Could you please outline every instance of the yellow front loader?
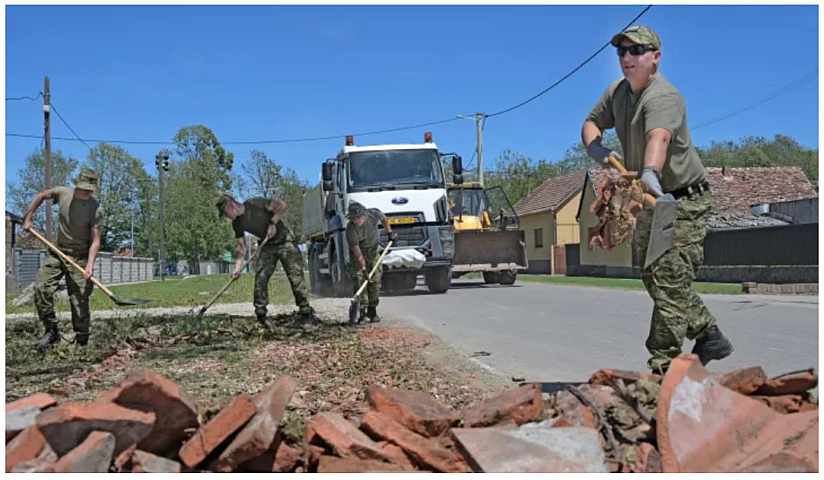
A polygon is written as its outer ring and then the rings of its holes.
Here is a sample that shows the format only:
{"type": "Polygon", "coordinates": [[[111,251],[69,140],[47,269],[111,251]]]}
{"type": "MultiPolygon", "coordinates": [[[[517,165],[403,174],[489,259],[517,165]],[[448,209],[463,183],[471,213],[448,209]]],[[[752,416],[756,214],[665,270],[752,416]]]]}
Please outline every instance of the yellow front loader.
{"type": "Polygon", "coordinates": [[[518,218],[504,191],[499,187],[485,189],[477,182],[467,182],[459,185],[453,184],[448,186],[449,203],[453,221],[455,244],[455,252],[453,260],[452,277],[456,278],[471,272],[482,272],[485,283],[498,283],[511,286],[515,281],[518,271],[527,270],[527,261],[524,234],[520,227],[518,218]]]}

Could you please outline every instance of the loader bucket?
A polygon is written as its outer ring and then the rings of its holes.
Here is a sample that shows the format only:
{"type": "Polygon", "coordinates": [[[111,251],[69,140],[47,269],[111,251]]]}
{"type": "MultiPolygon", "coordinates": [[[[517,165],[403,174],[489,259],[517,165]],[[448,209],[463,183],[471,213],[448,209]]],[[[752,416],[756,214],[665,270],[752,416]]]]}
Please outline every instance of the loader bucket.
{"type": "Polygon", "coordinates": [[[524,239],[524,232],[520,230],[492,231],[456,231],[454,235],[455,241],[455,254],[453,260],[454,271],[470,270],[467,266],[473,266],[472,271],[484,265],[483,270],[526,270],[527,264],[526,249],[524,239]]]}

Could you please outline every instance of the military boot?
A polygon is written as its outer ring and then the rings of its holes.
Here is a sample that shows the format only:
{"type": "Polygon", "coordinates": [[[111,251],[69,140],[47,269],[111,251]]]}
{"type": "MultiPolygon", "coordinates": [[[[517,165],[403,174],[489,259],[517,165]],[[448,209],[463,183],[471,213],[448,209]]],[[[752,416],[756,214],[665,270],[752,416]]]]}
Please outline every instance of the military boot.
{"type": "Polygon", "coordinates": [[[262,313],[257,313],[256,315],[257,321],[265,328],[263,329],[269,330],[270,328],[266,320],[267,315],[265,313],[261,314],[262,313]]]}
{"type": "Polygon", "coordinates": [[[366,308],[361,308],[359,312],[359,315],[357,321],[358,324],[363,323],[367,318],[368,320],[368,312],[366,308]]]}
{"type": "Polygon", "coordinates": [[[87,333],[79,333],[75,335],[75,341],[79,346],[84,347],[88,344],[89,338],[89,334],[87,333]]]}
{"type": "Polygon", "coordinates": [[[52,345],[60,340],[60,336],[59,331],[56,325],[52,327],[47,327],[45,333],[39,340],[36,346],[37,350],[42,353],[46,352],[50,347],[52,345]]]}
{"type": "Polygon", "coordinates": [[[697,339],[691,353],[698,355],[703,366],[713,360],[720,360],[729,356],[734,350],[733,346],[716,325],[713,325],[706,328],[697,339]]]}
{"type": "Polygon", "coordinates": [[[371,306],[367,308],[367,315],[370,320],[370,322],[375,323],[382,321],[376,310],[376,306],[371,306]]]}
{"type": "Polygon", "coordinates": [[[315,316],[315,311],[310,305],[300,306],[298,312],[299,316],[304,320],[312,320],[315,316]]]}

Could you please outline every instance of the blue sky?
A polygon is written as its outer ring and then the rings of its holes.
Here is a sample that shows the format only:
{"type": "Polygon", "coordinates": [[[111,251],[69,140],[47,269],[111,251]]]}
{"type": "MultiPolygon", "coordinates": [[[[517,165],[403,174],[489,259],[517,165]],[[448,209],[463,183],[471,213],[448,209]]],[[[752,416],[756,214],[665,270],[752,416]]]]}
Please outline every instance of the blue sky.
{"type": "MultiPolygon", "coordinates": [[[[600,47],[644,6],[6,6],[6,97],[31,96],[41,91],[44,74],[50,76],[53,104],[83,138],[169,141],[182,126],[205,123],[224,142],[325,136],[411,125],[479,111],[491,114],[521,102],[557,80],[600,47]]],[[[791,135],[809,148],[818,146],[818,6],[654,6],[639,22],[654,27],[662,38],[662,71],[685,97],[692,127],[752,105],[780,90],[782,95],[728,119],[692,131],[697,146],[749,136],[791,135]]],[[[578,140],[581,121],[610,81],[621,77],[614,49],[609,48],[557,88],[522,108],[488,120],[484,134],[486,164],[507,148],[537,159],[557,160],[578,140]]],[[[230,145],[238,163],[247,159],[252,148],[260,149],[307,180],[317,180],[321,160],[334,156],[344,141],[340,140],[272,145],[230,145]]],[[[474,123],[468,119],[427,128],[356,138],[357,144],[420,143],[424,130],[431,130],[441,150],[459,152],[469,163],[475,144],[474,123]]],[[[5,101],[6,133],[43,134],[40,101],[5,101]]],[[[6,136],[6,181],[14,182],[26,156],[39,148],[40,141],[6,136]]],[[[161,146],[123,145],[154,173],[154,155],[161,146]]],[[[54,140],[52,148],[83,160],[89,150],[81,143],[54,140]]],[[[52,114],[52,136],[72,137],[71,132],[52,114]]]]}

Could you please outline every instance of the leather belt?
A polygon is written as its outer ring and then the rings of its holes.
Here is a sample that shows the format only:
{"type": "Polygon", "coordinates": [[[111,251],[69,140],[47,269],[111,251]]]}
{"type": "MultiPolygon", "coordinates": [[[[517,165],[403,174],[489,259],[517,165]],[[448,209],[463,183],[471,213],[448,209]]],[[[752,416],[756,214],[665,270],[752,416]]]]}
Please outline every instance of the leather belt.
{"type": "Polygon", "coordinates": [[[706,180],[702,180],[686,187],[666,193],[671,193],[676,200],[685,196],[701,195],[706,192],[710,192],[710,185],[706,180]]]}

